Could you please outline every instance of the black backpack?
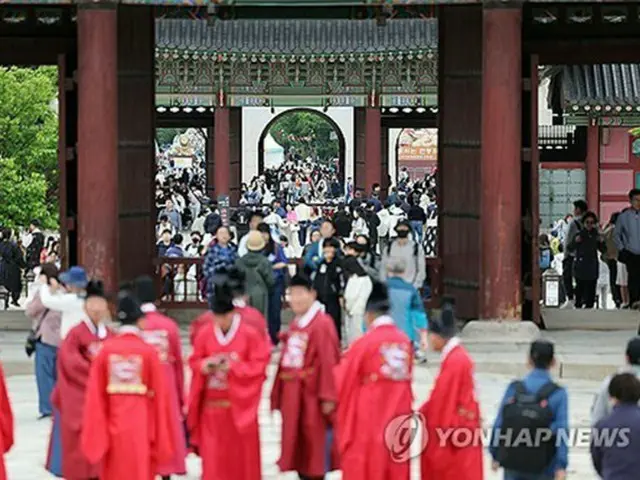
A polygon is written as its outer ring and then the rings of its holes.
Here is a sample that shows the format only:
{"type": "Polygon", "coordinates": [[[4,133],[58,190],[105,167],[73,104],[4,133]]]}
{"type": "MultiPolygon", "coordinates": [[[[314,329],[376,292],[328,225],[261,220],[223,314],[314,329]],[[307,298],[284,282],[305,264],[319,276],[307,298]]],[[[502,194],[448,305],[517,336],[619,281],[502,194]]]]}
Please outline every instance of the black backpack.
{"type": "Polygon", "coordinates": [[[505,469],[523,473],[540,474],[547,468],[554,458],[556,451],[556,435],[550,432],[551,427],[554,417],[547,400],[560,387],[553,382],[549,382],[542,386],[535,395],[528,392],[522,380],[514,382],[515,396],[502,408],[502,426],[499,432],[495,432],[493,441],[497,449],[497,461],[505,469]]]}

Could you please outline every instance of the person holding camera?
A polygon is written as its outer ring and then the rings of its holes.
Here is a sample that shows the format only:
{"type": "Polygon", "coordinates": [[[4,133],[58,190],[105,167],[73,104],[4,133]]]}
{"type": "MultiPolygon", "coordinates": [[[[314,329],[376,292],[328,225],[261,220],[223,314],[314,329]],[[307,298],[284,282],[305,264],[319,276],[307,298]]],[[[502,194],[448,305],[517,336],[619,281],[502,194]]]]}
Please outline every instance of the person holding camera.
{"type": "Polygon", "coordinates": [[[41,266],[34,293],[32,297],[27,303],[25,309],[26,316],[32,320],[32,331],[29,338],[31,339],[26,348],[28,357],[35,353],[35,373],[39,399],[38,406],[41,419],[52,416],[52,408],[50,398],[56,382],[56,367],[57,353],[60,340],[61,313],[47,308],[42,303],[39,290],[42,285],[50,285],[52,280],[57,279],[58,270],[54,264],[46,263],[41,266]]]}

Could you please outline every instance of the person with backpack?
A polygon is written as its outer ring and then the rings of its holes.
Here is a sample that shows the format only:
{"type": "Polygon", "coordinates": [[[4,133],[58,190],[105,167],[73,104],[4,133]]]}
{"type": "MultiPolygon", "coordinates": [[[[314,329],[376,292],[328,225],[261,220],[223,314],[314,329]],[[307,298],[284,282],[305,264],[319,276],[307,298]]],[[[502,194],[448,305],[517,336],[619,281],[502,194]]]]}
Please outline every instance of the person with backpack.
{"type": "Polygon", "coordinates": [[[543,339],[533,341],[530,347],[529,358],[530,373],[521,380],[514,381],[508,386],[501,403],[493,428],[489,449],[493,459],[492,468],[495,472],[502,466],[505,480],[565,480],[568,462],[568,395],[566,389],[554,383],[551,377],[550,370],[555,364],[553,343],[543,339]]]}
{"type": "Polygon", "coordinates": [[[551,249],[549,239],[546,234],[541,234],[539,237],[539,265],[541,273],[543,273],[550,268],[553,260],[554,256],[551,249]]]}
{"type": "Polygon", "coordinates": [[[397,237],[388,244],[382,255],[379,273],[381,281],[386,281],[388,273],[388,262],[391,257],[404,259],[406,263],[405,273],[402,277],[405,281],[411,284],[418,289],[422,288],[426,277],[426,271],[425,252],[421,245],[411,237],[411,226],[409,220],[401,220],[396,225],[395,230],[397,237]]]}

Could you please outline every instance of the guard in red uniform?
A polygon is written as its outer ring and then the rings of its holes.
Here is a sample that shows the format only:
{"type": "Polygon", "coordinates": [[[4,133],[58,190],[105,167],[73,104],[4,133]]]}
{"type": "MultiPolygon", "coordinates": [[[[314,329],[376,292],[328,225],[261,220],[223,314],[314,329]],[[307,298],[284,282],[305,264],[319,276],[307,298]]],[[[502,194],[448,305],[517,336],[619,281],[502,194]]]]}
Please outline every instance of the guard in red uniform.
{"type": "Polygon", "coordinates": [[[112,334],[106,327],[104,323],[110,319],[109,305],[105,296],[102,282],[94,280],[87,285],[87,295],[84,306],[86,316],[83,321],[71,329],[60,345],[57,360],[57,382],[52,395],[52,401],[57,411],[50,439],[47,467],[52,472],[51,464],[61,464],[63,477],[70,480],[85,480],[99,477],[99,465],[90,463],[82,452],[80,443],[86,390],[91,364],[98,353],[103,342],[112,334]],[[55,458],[61,455],[61,459],[55,458]]]}
{"type": "Polygon", "coordinates": [[[261,471],[258,411],[266,368],[270,354],[270,345],[268,337],[241,319],[233,304],[233,292],[229,282],[214,285],[212,322],[204,325],[199,330],[190,364],[192,368],[192,379],[187,422],[190,434],[190,442],[202,459],[202,480],[261,480],[261,471]]]}
{"type": "MultiPolygon", "coordinates": [[[[233,296],[233,304],[236,311],[240,314],[242,321],[261,332],[264,331],[266,336],[268,333],[267,323],[263,314],[258,310],[247,303],[248,297],[246,293],[246,280],[244,272],[234,267],[220,272],[212,281],[215,283],[226,283],[231,287],[233,296]]],[[[190,341],[193,348],[199,329],[203,326],[214,322],[214,314],[210,311],[206,311],[195,319],[190,326],[190,341]]]]}
{"type": "Polygon", "coordinates": [[[14,439],[14,422],[12,410],[7,391],[3,369],[0,364],[0,480],[7,480],[7,476],[5,468],[3,455],[7,453],[13,445],[14,439]]]}
{"type": "Polygon", "coordinates": [[[309,279],[297,274],[290,282],[290,306],[296,316],[287,333],[281,335],[283,348],[271,395],[271,409],[281,411],[282,423],[281,456],[277,463],[281,471],[297,471],[301,479],[323,479],[325,473],[338,467],[337,456],[333,448],[332,428],[337,398],[333,373],[333,369],[338,363],[340,354],[339,343],[333,319],[324,312],[324,308],[318,301],[309,279]]]}
{"type": "Polygon", "coordinates": [[[162,365],[155,348],[144,341],[140,329],[143,317],[139,301],[127,291],[122,290],[118,296],[118,317],[122,324],[117,335],[105,342],[91,366],[86,394],[83,426],[81,438],[82,449],[88,460],[93,463],[101,462],[100,480],[153,480],[158,464],[170,461],[173,453],[168,394],[166,390],[162,365]]]}
{"type": "Polygon", "coordinates": [[[456,322],[453,304],[447,301],[443,306],[440,316],[430,321],[428,335],[430,346],[434,351],[441,352],[441,364],[439,373],[428,401],[421,406],[420,411],[426,420],[426,425],[429,441],[421,457],[421,479],[426,480],[483,480],[482,447],[479,434],[470,439],[469,432],[480,432],[481,424],[479,404],[476,398],[473,371],[473,362],[456,335],[456,322]],[[460,429],[464,434],[456,434],[455,429],[460,429]],[[465,443],[461,443],[464,438],[469,440],[465,443]],[[440,428],[440,433],[435,431],[440,428]]]}
{"type": "Polygon", "coordinates": [[[412,414],[412,377],[413,353],[411,341],[396,325],[389,315],[390,305],[386,286],[376,281],[367,303],[365,321],[368,329],[367,333],[352,344],[335,371],[338,398],[336,422],[336,434],[341,463],[343,480],[408,480],[410,476],[410,457],[404,445],[394,445],[395,439],[387,433],[387,428],[395,419],[403,418],[410,423],[412,414]]]}
{"type": "Polygon", "coordinates": [[[161,361],[169,400],[170,420],[172,425],[173,443],[174,450],[172,459],[168,462],[158,464],[156,472],[165,480],[169,480],[171,475],[186,475],[185,459],[187,454],[187,449],[184,428],[184,369],[179,329],[174,320],[158,312],[155,305],[155,290],[153,281],[150,277],[144,276],[135,280],[135,292],[138,299],[142,304],[141,309],[145,315],[144,319],[142,336],[145,341],[156,348],[161,361]]]}

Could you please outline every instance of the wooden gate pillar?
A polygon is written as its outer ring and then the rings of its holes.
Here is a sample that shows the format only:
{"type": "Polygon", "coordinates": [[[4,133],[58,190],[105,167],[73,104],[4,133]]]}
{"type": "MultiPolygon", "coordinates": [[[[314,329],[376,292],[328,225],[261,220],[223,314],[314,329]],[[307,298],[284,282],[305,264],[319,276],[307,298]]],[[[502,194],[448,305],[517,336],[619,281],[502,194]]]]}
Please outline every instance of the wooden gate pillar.
{"type": "Polygon", "coordinates": [[[78,201],[77,227],[78,231],[78,262],[86,268],[89,275],[103,279],[106,288],[115,288],[117,280],[118,224],[117,115],[117,14],[115,5],[93,4],[79,7],[77,20],[78,30],[78,201]]]}
{"type": "Polygon", "coordinates": [[[154,274],[156,209],[155,204],[155,127],[154,21],[153,7],[135,5],[125,6],[120,5],[118,10],[118,147],[120,244],[119,249],[120,280],[133,280],[136,276],[154,274]]]}
{"type": "Polygon", "coordinates": [[[374,183],[382,184],[382,143],[381,120],[381,109],[368,107],[365,111],[365,190],[367,196],[371,194],[374,183]]]}
{"type": "Polygon", "coordinates": [[[217,107],[214,112],[213,143],[213,198],[216,199],[220,196],[229,196],[231,205],[237,205],[240,197],[241,167],[241,150],[242,108],[217,107]]]}
{"type": "MultiPolygon", "coordinates": [[[[586,198],[589,209],[600,216],[599,188],[600,176],[599,168],[600,148],[600,127],[597,125],[589,125],[587,128],[587,143],[586,168],[586,198]]],[[[608,221],[608,219],[601,219],[602,223],[608,221]]]]}
{"type": "Polygon", "coordinates": [[[482,319],[510,320],[521,319],[521,190],[522,98],[522,56],[521,37],[522,11],[520,6],[498,6],[483,9],[482,137],[481,174],[482,184],[481,207],[481,255],[480,314],[482,319]]]}
{"type": "Polygon", "coordinates": [[[360,191],[364,198],[370,195],[374,183],[382,184],[383,163],[382,150],[382,136],[381,113],[380,108],[367,107],[365,108],[354,108],[354,115],[355,151],[355,161],[354,184],[356,191],[360,191]]]}

